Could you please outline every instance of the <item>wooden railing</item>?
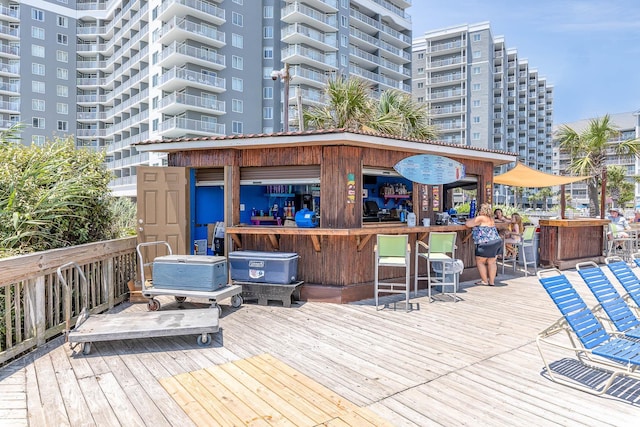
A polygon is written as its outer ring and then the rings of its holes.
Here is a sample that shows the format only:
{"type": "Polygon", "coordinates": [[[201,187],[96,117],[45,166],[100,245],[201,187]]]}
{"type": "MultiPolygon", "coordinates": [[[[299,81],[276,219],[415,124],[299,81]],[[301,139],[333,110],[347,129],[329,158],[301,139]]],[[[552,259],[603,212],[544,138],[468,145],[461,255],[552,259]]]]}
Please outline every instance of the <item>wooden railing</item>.
{"type": "MultiPolygon", "coordinates": [[[[87,279],[89,309],[91,313],[106,311],[127,298],[129,280],[136,280],[136,237],[112,240],[0,259],[0,365],[23,353],[41,345],[65,330],[63,291],[63,285],[56,275],[57,268],[71,261],[79,265],[87,279]]],[[[74,280],[72,272],[67,271],[68,283],[72,288],[71,314],[74,319],[83,308],[79,280],[74,280]]]]}

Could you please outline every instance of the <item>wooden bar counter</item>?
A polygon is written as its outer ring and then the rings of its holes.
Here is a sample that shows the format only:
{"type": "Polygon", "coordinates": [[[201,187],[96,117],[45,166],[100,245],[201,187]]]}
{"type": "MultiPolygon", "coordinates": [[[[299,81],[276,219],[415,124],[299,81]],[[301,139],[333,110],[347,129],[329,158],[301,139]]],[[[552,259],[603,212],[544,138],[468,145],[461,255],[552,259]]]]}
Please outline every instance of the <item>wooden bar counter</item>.
{"type": "MultiPolygon", "coordinates": [[[[283,227],[279,226],[233,226],[226,229],[227,238],[232,240],[236,250],[245,250],[295,252],[300,256],[298,263],[298,279],[304,281],[301,296],[303,300],[345,303],[373,297],[374,263],[373,252],[377,234],[408,234],[411,248],[411,277],[414,273],[415,251],[416,240],[428,241],[429,232],[458,231],[456,258],[462,259],[467,269],[475,272],[475,268],[474,246],[470,236],[471,230],[462,225],[434,226],[427,227],[421,226],[409,227],[404,224],[375,223],[365,225],[361,228],[340,229],[283,227]]],[[[398,276],[397,269],[390,269],[385,273],[383,269],[380,277],[384,279],[398,276]]],[[[421,274],[425,272],[425,266],[421,265],[421,274]]]]}
{"type": "Polygon", "coordinates": [[[610,221],[605,219],[586,218],[584,219],[560,219],[540,220],[540,260],[542,265],[546,267],[556,267],[560,269],[566,269],[573,268],[578,262],[589,261],[602,262],[603,252],[605,245],[605,228],[610,221]]]}

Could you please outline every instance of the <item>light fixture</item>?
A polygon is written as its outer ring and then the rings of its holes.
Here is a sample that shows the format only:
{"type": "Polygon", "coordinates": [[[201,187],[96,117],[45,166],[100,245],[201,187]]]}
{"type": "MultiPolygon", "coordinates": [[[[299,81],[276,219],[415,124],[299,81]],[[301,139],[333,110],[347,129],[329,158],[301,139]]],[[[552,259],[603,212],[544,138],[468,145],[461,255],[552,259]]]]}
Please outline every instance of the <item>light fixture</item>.
{"type": "Polygon", "coordinates": [[[283,90],[283,94],[284,98],[283,103],[283,126],[284,132],[289,132],[289,85],[290,79],[289,68],[289,64],[285,63],[283,69],[279,70],[273,70],[270,75],[273,81],[280,79],[284,83],[283,90]]]}

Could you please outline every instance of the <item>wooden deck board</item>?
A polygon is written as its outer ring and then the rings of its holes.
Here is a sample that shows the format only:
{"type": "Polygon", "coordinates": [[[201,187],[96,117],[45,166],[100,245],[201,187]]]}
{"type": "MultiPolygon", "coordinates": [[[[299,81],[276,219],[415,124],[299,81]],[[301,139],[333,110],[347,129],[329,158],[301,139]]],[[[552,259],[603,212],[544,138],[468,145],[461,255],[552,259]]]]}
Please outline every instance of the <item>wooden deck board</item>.
{"type": "MultiPolygon", "coordinates": [[[[594,396],[551,382],[543,373],[544,367],[535,344],[536,333],[558,319],[559,313],[535,278],[519,276],[498,276],[505,286],[481,288],[465,282],[458,302],[441,301],[429,303],[424,291],[411,299],[413,311],[376,310],[371,300],[345,305],[300,302],[290,307],[246,304],[235,310],[223,304],[223,314],[212,347],[198,347],[193,336],[168,337],[95,343],[89,357],[72,351],[59,339],[0,369],[0,424],[39,426],[63,425],[174,425],[240,425],[248,419],[255,425],[341,425],[446,426],[466,424],[482,425],[635,425],[640,408],[640,381],[619,380],[613,390],[603,397],[594,396]]],[[[566,371],[584,381],[594,378],[594,372],[574,362],[572,354],[555,349],[546,350],[556,369],[566,371]]],[[[596,303],[574,270],[565,272],[589,305],[596,303]]],[[[145,312],[145,305],[118,306],[118,310],[145,312]]],[[[178,308],[168,296],[162,307],[178,308]]],[[[183,308],[200,307],[199,302],[187,302],[183,308]]]]}

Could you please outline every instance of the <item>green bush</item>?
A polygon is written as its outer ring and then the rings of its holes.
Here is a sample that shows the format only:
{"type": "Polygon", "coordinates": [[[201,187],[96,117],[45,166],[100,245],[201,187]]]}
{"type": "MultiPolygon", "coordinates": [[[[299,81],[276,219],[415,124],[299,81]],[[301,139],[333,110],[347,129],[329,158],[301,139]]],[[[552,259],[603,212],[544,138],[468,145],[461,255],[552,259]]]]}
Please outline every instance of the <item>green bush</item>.
{"type": "Polygon", "coordinates": [[[14,141],[4,132],[0,137],[0,181],[0,256],[14,255],[76,245],[114,238],[117,234],[113,224],[112,198],[108,185],[113,176],[104,165],[104,153],[83,149],[76,149],[72,139],[55,139],[42,146],[26,146],[14,141]]]}

